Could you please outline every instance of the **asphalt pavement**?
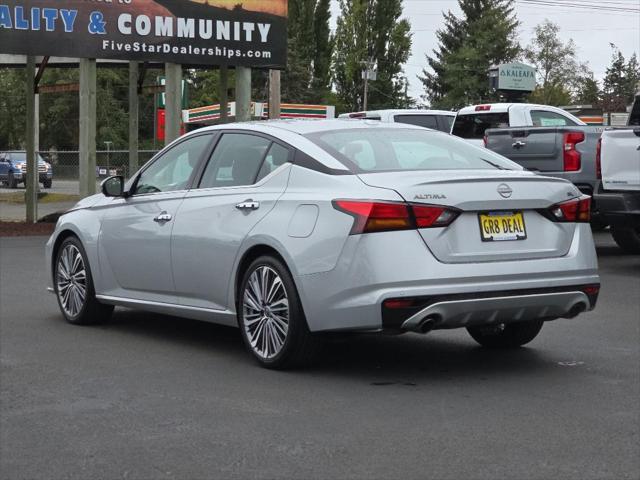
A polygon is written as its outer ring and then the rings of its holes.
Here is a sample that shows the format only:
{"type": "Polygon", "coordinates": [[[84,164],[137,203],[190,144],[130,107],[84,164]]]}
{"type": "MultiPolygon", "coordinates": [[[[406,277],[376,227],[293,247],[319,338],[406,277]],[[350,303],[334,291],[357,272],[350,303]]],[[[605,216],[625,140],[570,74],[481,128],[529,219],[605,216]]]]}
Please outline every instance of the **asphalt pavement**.
{"type": "Polygon", "coordinates": [[[259,368],[244,350],[238,330],[189,320],[117,309],[112,322],[100,327],[77,327],[64,323],[53,296],[45,292],[44,238],[0,238],[0,478],[5,479],[77,479],[332,478],[537,479],[639,479],[640,469],[640,256],[623,255],[606,233],[596,235],[603,285],[597,309],[575,319],[550,322],[528,347],[506,352],[482,350],[463,330],[433,332],[425,336],[354,336],[329,343],[319,364],[305,370],[280,373],[259,368]]]}

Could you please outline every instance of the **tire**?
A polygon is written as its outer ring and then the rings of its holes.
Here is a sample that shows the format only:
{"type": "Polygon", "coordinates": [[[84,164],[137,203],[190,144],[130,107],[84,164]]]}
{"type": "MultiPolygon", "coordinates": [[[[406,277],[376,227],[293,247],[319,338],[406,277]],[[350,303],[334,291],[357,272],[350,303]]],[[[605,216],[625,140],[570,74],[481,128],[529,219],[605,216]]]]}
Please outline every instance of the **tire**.
{"type": "Polygon", "coordinates": [[[7,180],[7,184],[10,189],[16,189],[18,184],[17,180],[14,178],[13,173],[10,172],[8,175],[7,180]]]}
{"type": "Polygon", "coordinates": [[[52,186],[52,180],[46,180],[44,181],[43,182],[43,188],[48,189],[50,189],[52,186]]]}
{"type": "Polygon", "coordinates": [[[54,268],[54,289],[60,310],[67,321],[72,324],[79,325],[86,325],[104,323],[110,318],[114,307],[110,305],[101,304],[96,298],[90,269],[85,250],[77,237],[71,236],[63,241],[56,252],[54,268]],[[82,293],[84,287],[84,296],[82,293]]]}
{"type": "Polygon", "coordinates": [[[618,246],[628,253],[635,254],[640,254],[640,227],[630,227],[618,225],[613,225],[611,228],[611,233],[618,246]]]}
{"type": "Polygon", "coordinates": [[[534,321],[519,322],[498,326],[488,326],[468,327],[467,329],[472,338],[482,346],[492,348],[515,348],[526,344],[533,340],[538,334],[542,327],[544,322],[539,319],[534,321]]]}
{"type": "Polygon", "coordinates": [[[284,369],[308,365],[318,353],[320,346],[320,340],[310,333],[293,279],[287,268],[279,259],[269,255],[259,257],[251,263],[244,273],[238,292],[237,305],[239,327],[246,347],[261,366],[272,369],[284,369]]]}

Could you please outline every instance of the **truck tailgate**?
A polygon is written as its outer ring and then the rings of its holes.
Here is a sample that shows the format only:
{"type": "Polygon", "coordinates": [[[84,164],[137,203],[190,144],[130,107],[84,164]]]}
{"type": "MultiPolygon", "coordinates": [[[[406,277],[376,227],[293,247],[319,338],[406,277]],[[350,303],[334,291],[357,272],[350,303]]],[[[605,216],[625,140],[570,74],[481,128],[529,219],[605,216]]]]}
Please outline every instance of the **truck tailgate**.
{"type": "Polygon", "coordinates": [[[563,170],[562,137],[557,128],[535,127],[519,127],[521,128],[497,129],[487,130],[486,134],[487,148],[512,160],[528,169],[544,172],[558,172],[563,170]]]}

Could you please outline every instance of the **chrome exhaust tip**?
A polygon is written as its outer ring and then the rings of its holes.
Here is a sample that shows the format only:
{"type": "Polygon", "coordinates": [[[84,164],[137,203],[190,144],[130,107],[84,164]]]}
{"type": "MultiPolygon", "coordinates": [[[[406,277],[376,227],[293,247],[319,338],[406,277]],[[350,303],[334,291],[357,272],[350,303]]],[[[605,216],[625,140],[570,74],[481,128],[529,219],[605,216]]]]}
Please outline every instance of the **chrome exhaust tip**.
{"type": "Polygon", "coordinates": [[[583,302],[578,302],[571,307],[567,313],[563,318],[568,318],[566,319],[574,318],[587,310],[587,305],[583,302]]]}
{"type": "Polygon", "coordinates": [[[424,318],[417,326],[415,331],[422,334],[425,334],[431,331],[440,321],[441,317],[437,315],[431,315],[424,318]]]}

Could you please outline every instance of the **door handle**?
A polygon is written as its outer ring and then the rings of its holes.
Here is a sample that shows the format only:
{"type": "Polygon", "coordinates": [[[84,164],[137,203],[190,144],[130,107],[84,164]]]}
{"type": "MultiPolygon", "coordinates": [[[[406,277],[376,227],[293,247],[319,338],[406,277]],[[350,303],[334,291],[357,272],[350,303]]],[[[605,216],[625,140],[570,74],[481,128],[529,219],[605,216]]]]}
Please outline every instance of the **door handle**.
{"type": "Polygon", "coordinates": [[[170,221],[172,219],[172,215],[168,213],[165,211],[163,211],[153,219],[154,221],[158,223],[162,223],[170,221]]]}
{"type": "Polygon", "coordinates": [[[524,142],[519,140],[513,143],[512,142],[512,147],[518,149],[523,147],[526,146],[526,142],[524,142]]]}
{"type": "Polygon", "coordinates": [[[236,208],[240,210],[256,210],[259,208],[260,204],[258,201],[254,201],[250,199],[249,199],[242,202],[240,203],[235,205],[236,208]]]}

